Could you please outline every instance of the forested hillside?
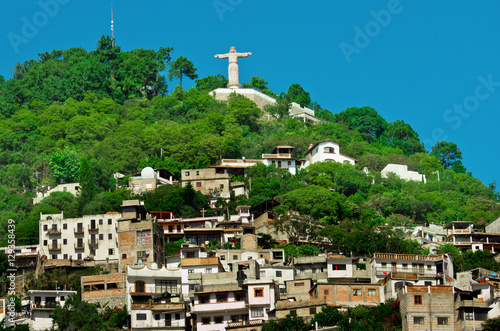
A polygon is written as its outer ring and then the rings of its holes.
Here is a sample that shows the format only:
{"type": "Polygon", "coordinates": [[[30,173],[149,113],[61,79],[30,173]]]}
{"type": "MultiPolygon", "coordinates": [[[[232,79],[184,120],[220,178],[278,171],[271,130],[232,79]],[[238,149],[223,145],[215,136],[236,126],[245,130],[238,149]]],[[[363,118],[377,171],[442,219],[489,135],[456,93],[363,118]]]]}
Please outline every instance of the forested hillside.
{"type": "MultiPolygon", "coordinates": [[[[249,198],[237,197],[230,204],[231,209],[238,203],[256,205],[273,198],[282,203],[278,211],[296,210],[306,217],[305,221],[283,229],[309,235],[313,239],[321,233],[342,247],[349,246],[355,236],[368,233],[375,226],[386,223],[401,224],[432,222],[444,223],[456,220],[471,221],[482,227],[500,215],[494,184],[487,186],[470,174],[461,162],[461,152],[455,144],[440,142],[428,153],[410,125],[399,120],[389,123],[370,107],[355,107],[344,110],[325,111],[296,83],[283,93],[272,93],[263,79],[256,77],[244,85],[278,97],[278,105],[266,110],[275,117],[267,117],[252,101],[236,95],[227,102],[218,102],[207,94],[212,89],[225,86],[227,80],[221,75],[197,79],[195,88],[167,87],[167,77],[197,78],[191,61],[172,61],[173,48],[164,47],[156,51],[139,49],[123,53],[109,37],[102,37],[94,51],[75,48],[40,54],[40,58],[16,65],[13,77],[6,81],[0,76],[0,236],[5,239],[8,218],[16,219],[18,244],[38,243],[38,221],[40,212],[64,212],[69,217],[118,209],[122,199],[130,197],[128,190],[115,189],[114,172],[132,174],[147,166],[166,168],[178,175],[181,169],[205,167],[219,162],[221,158],[260,158],[262,153],[270,153],[275,145],[295,146],[294,156],[301,159],[310,144],[329,138],[340,142],[342,153],[358,159],[356,166],[333,163],[317,163],[293,176],[284,170],[260,165],[248,171],[247,181],[253,179],[249,198]],[[73,181],[81,182],[82,194],[75,198],[68,193],[54,194],[33,208],[31,200],[38,187],[73,181]],[[387,163],[407,164],[410,169],[427,175],[428,183],[406,182],[396,178],[381,179],[380,172],[387,163]],[[289,101],[313,108],[323,122],[313,125],[286,117],[289,101]],[[361,170],[368,167],[369,175],[361,170]]],[[[180,216],[196,216],[208,200],[190,188],[164,187],[144,197],[148,209],[174,210],[180,216]]],[[[365,251],[384,250],[378,247],[369,247],[365,251]]]]}

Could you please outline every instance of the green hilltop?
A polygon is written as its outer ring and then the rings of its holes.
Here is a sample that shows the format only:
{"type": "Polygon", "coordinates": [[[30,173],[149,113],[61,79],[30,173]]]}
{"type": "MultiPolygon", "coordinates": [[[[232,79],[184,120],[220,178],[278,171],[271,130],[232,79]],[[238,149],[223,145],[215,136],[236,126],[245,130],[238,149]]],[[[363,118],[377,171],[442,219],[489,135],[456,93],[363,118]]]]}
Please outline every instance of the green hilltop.
{"type": "MultiPolygon", "coordinates": [[[[130,191],[115,188],[114,172],[132,174],[147,166],[167,169],[177,175],[181,169],[200,168],[219,163],[222,158],[258,158],[278,145],[294,146],[293,156],[302,159],[310,144],[329,139],[340,142],[342,153],[357,159],[356,166],[336,163],[315,163],[292,177],[286,170],[259,165],[247,171],[246,181],[253,179],[248,198],[234,196],[228,207],[232,209],[238,204],[258,205],[271,198],[281,202],[278,212],[299,211],[308,220],[285,230],[306,234],[312,241],[320,235],[328,237],[341,249],[351,249],[350,244],[377,226],[385,224],[405,225],[430,222],[473,221],[480,229],[500,215],[500,210],[494,184],[487,186],[470,174],[461,162],[461,152],[454,143],[439,142],[429,154],[410,125],[400,120],[389,123],[371,107],[352,107],[335,114],[320,107],[299,84],[294,84],[285,92],[276,94],[268,89],[265,79],[255,77],[245,85],[277,98],[277,105],[266,109],[271,116],[265,116],[255,103],[239,95],[232,96],[227,102],[217,101],[207,93],[228,83],[224,75],[210,76],[196,80],[196,87],[185,91],[180,85],[168,93],[167,77],[197,78],[193,64],[185,58],[175,62],[171,58],[172,49],[122,51],[109,37],[102,37],[94,51],[75,48],[40,54],[40,58],[16,65],[13,78],[6,80],[0,77],[0,235],[5,246],[8,219],[17,220],[17,245],[37,243],[39,212],[52,213],[63,211],[67,217],[118,210],[122,199],[131,198],[130,191]],[[63,182],[81,182],[82,194],[76,198],[62,191],[49,197],[34,207],[31,200],[42,185],[51,186],[63,182]],[[402,180],[396,177],[382,178],[379,172],[389,163],[403,164],[427,177],[427,183],[402,180]],[[313,109],[321,122],[314,125],[286,116],[291,100],[313,109]]],[[[142,197],[148,210],[171,210],[184,217],[199,215],[199,209],[207,206],[207,199],[189,188],[164,187],[142,197]]],[[[384,246],[362,247],[360,253],[379,251],[412,251],[401,242],[392,242],[384,246]]]]}

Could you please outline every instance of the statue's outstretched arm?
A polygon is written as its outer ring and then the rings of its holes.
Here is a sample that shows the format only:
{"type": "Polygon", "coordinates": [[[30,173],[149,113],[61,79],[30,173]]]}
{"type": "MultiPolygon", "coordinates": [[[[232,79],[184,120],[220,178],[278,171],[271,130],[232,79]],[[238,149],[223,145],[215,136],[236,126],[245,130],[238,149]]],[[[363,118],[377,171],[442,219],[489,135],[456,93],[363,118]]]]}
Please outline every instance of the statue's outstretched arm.
{"type": "Polygon", "coordinates": [[[229,54],[216,54],[214,57],[222,59],[230,57],[229,56],[229,54]]]}
{"type": "Polygon", "coordinates": [[[249,55],[253,55],[252,54],[251,52],[248,52],[244,53],[236,53],[238,57],[248,57],[249,55]]]}

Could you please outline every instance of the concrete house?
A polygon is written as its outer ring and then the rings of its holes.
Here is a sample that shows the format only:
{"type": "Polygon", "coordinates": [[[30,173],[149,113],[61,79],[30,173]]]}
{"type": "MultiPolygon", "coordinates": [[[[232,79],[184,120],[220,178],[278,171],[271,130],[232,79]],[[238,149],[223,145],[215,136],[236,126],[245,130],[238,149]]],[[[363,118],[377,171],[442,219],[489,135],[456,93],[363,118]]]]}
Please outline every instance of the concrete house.
{"type": "Polygon", "coordinates": [[[324,140],[310,145],[306,153],[304,154],[305,158],[305,162],[302,164],[301,168],[305,168],[314,163],[326,161],[332,161],[342,163],[346,162],[353,165],[356,163],[356,159],[353,158],[340,153],[340,148],[341,144],[335,141],[331,140],[324,140]]]}
{"type": "Polygon", "coordinates": [[[55,308],[64,306],[65,302],[68,297],[77,293],[76,291],[45,290],[29,290],[28,294],[30,298],[30,309],[31,313],[30,328],[31,330],[40,331],[52,328],[53,321],[51,317],[55,308]]]}

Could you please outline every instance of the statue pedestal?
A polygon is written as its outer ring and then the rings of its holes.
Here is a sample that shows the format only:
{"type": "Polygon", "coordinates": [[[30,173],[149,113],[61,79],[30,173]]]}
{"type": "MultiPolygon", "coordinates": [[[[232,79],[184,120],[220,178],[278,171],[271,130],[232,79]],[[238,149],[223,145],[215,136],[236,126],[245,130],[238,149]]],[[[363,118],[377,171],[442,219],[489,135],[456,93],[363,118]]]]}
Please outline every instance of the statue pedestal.
{"type": "Polygon", "coordinates": [[[232,85],[228,84],[227,87],[231,89],[237,89],[241,87],[241,84],[237,83],[239,84],[234,84],[232,85]]]}

